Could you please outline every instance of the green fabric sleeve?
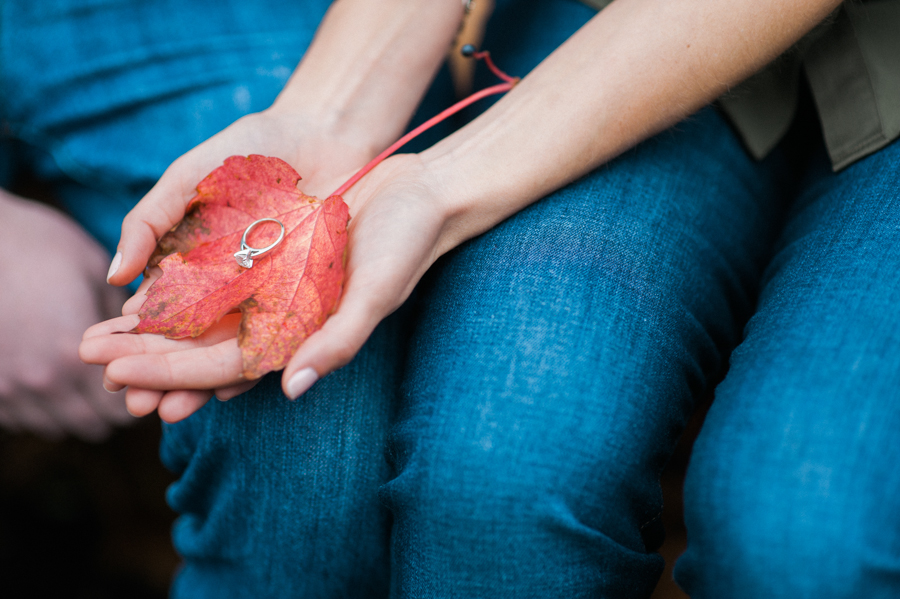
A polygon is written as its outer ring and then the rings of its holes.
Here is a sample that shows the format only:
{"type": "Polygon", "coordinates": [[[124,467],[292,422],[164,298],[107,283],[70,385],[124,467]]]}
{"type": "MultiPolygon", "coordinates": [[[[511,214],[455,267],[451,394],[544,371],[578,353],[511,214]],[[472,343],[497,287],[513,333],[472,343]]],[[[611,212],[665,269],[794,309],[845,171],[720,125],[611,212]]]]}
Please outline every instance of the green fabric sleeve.
{"type": "MultiPolygon", "coordinates": [[[[790,127],[795,115],[800,77],[805,74],[810,85],[834,170],[838,170],[900,138],[900,0],[870,0],[845,3],[827,19],[780,57],[721,97],[718,104],[735,127],[750,154],[760,160],[773,149],[790,127]]],[[[612,0],[580,0],[599,11],[612,0]]]]}

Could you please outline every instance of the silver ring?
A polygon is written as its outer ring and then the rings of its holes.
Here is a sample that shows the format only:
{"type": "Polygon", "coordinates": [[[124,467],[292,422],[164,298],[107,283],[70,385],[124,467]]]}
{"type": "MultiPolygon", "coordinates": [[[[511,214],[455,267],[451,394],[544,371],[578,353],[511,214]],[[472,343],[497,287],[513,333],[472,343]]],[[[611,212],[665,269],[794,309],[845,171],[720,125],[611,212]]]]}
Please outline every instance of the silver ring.
{"type": "Polygon", "coordinates": [[[238,252],[234,253],[234,257],[239,265],[244,268],[252,268],[254,263],[253,259],[261,256],[277,247],[283,240],[285,233],[285,228],[282,222],[273,218],[264,218],[251,223],[246,229],[241,240],[241,248],[238,252]],[[247,245],[247,237],[252,229],[263,222],[273,222],[278,224],[281,229],[279,236],[273,243],[264,248],[254,248],[247,245]]]}

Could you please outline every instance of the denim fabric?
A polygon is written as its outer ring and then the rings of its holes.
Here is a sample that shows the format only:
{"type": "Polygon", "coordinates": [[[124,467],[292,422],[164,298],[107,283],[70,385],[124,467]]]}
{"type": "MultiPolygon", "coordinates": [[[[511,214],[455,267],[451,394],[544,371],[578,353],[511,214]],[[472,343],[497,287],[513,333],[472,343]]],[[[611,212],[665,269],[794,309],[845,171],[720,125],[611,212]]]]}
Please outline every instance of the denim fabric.
{"type": "Polygon", "coordinates": [[[719,388],[694,451],[684,492],[690,546],[677,567],[676,579],[695,599],[726,597],[814,598],[845,597],[887,598],[900,596],[900,528],[896,514],[900,499],[900,282],[900,142],[834,175],[822,151],[807,172],[767,273],[758,311],[747,326],[745,339],[732,356],[730,372],[719,388]]]}
{"type": "Polygon", "coordinates": [[[646,596],[663,568],[656,549],[661,501],[658,478],[697,395],[717,376],[751,306],[777,223],[779,167],[769,173],[750,161],[718,114],[709,109],[682,125],[682,131],[648,142],[611,165],[542,201],[448,255],[426,276],[413,301],[376,331],[361,356],[293,403],[281,397],[274,376],[241,399],[212,403],[183,424],[167,427],[162,457],[182,478],[169,490],[169,503],[183,514],[174,532],[175,545],[186,559],[172,596],[360,596],[439,597],[646,596]]]}
{"type": "Polygon", "coordinates": [[[779,209],[776,174],[758,173],[718,115],[707,109],[671,133],[649,142],[604,168],[541,201],[445,257],[420,288],[420,303],[391,448],[397,474],[380,492],[395,518],[393,533],[393,591],[400,597],[478,596],[529,597],[639,597],[649,595],[662,569],[654,532],[661,505],[658,477],[693,406],[693,398],[718,376],[729,348],[739,341],[740,323],[749,314],[779,209]]]}
{"type": "Polygon", "coordinates": [[[278,375],[270,375],[241,398],[224,403],[213,400],[196,415],[176,425],[165,427],[161,455],[164,463],[181,477],[167,492],[168,503],[181,514],[173,530],[173,543],[185,562],[170,591],[173,598],[316,597],[386,597],[390,574],[389,537],[392,518],[377,499],[377,489],[391,474],[385,450],[385,435],[396,407],[391,398],[399,382],[403,342],[407,335],[402,311],[381,324],[359,356],[338,374],[324,378],[299,401],[291,402],[281,394],[278,375]]]}
{"type": "MultiPolygon", "coordinates": [[[[643,597],[650,593],[662,569],[659,475],[698,397],[719,379],[735,346],[730,373],[720,388],[693,462],[687,490],[690,547],[679,568],[679,581],[697,597],[784,596],[871,596],[897,585],[900,540],[891,515],[897,492],[897,282],[897,144],[835,176],[828,171],[820,140],[808,140],[819,154],[801,177],[781,148],[761,164],[751,161],[717,111],[709,107],[449,253],[430,270],[407,305],[383,322],[353,363],[320,381],[296,403],[283,398],[275,374],[239,399],[210,403],[191,418],[164,429],[162,460],[179,475],[167,498],[180,515],[172,537],[185,562],[173,584],[172,597],[643,597]]],[[[30,145],[30,167],[54,183],[71,211],[111,248],[121,217],[177,156],[247,112],[268,106],[300,56],[328,2],[25,2],[1,3],[2,115],[12,135],[30,145]]],[[[594,14],[576,0],[499,1],[485,43],[503,69],[522,76],[594,14]]],[[[441,79],[419,112],[429,116],[451,102],[441,79]]]]}

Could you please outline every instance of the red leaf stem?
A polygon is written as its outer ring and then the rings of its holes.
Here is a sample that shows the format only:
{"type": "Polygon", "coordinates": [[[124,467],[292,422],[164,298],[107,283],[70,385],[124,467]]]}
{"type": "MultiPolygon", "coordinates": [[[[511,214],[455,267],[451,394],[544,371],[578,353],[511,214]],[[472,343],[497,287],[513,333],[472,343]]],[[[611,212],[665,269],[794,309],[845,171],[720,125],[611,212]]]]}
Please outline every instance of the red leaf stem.
{"type": "Polygon", "coordinates": [[[460,101],[420,125],[402,137],[369,162],[332,194],[341,196],[360,179],[386,158],[408,142],[423,132],[475,102],[485,97],[509,91],[519,80],[511,77],[510,81],[487,88],[475,93],[460,101]]]}
{"type": "Polygon", "coordinates": [[[496,66],[490,57],[490,51],[481,51],[473,53],[472,57],[478,60],[484,60],[484,61],[493,74],[505,82],[514,84],[518,82],[519,78],[513,77],[507,74],[496,66]]]}

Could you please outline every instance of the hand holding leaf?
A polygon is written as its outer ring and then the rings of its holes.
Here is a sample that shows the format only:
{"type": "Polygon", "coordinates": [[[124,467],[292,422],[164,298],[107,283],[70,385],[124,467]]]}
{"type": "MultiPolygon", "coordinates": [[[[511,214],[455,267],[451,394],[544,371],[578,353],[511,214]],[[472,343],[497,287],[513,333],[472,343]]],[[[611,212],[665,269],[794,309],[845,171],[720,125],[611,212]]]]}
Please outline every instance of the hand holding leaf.
{"type": "MultiPolygon", "coordinates": [[[[201,180],[230,156],[240,151],[281,156],[294,164],[303,164],[305,189],[331,190],[372,157],[364,145],[351,145],[348,138],[336,138],[293,115],[268,111],[247,116],[182,156],[171,165],[154,187],[129,214],[123,223],[119,252],[108,279],[115,285],[125,285],[142,271],[156,251],[158,241],[182,220],[201,180]]],[[[234,316],[225,317],[210,330],[196,338],[168,339],[152,334],[120,335],[138,325],[137,314],[145,300],[150,285],[160,274],[155,266],[137,292],[123,307],[124,316],[88,328],[81,346],[81,357],[85,362],[107,366],[103,385],[112,391],[128,385],[126,400],[131,413],[142,416],[159,408],[160,415],[167,423],[180,420],[200,408],[216,391],[221,399],[232,397],[249,389],[255,383],[244,378],[241,353],[236,340],[238,322],[234,316]]]]}
{"type": "MultiPolygon", "coordinates": [[[[339,195],[320,201],[296,190],[299,175],[279,158],[231,156],[198,185],[198,193],[180,224],[161,238],[150,264],[159,265],[163,273],[148,292],[135,332],[163,334],[170,338],[197,337],[228,312],[239,309],[243,314],[237,338],[243,356],[243,375],[250,380],[283,368],[305,338],[320,328],[337,303],[343,282],[343,262],[347,239],[348,208],[339,195]],[[232,257],[249,225],[262,218],[277,218],[285,227],[284,241],[251,268],[241,268],[232,257]]],[[[263,238],[265,230],[260,227],[251,232],[250,241],[263,238]]],[[[250,245],[261,246],[268,242],[261,241],[250,245]]]]}
{"type": "MultiPolygon", "coordinates": [[[[133,316],[98,324],[86,332],[81,355],[88,362],[107,364],[107,382],[114,387],[129,385],[128,404],[133,413],[146,414],[159,406],[162,419],[171,422],[184,418],[204,404],[214,388],[220,398],[230,398],[252,387],[252,379],[286,365],[283,386],[287,395],[297,397],[319,377],[351,361],[380,320],[398,307],[437,257],[449,248],[439,243],[446,218],[439,192],[414,155],[393,157],[365,180],[364,190],[354,194],[357,217],[348,231],[348,210],[340,196],[411,138],[484,96],[508,91],[518,80],[502,74],[505,83],[478,92],[417,127],[368,163],[323,202],[295,190],[299,175],[282,160],[260,156],[231,157],[198,185],[198,194],[181,213],[185,218],[173,230],[156,233],[161,220],[176,223],[153,206],[164,205],[170,200],[160,192],[149,203],[146,198],[123,223],[123,244],[136,249],[125,253],[122,271],[110,275],[123,283],[136,273],[134,255],[151,255],[146,236],[148,222],[159,241],[149,261],[163,269],[162,277],[142,286],[123,312],[141,311],[139,324],[133,316]],[[285,242],[251,269],[243,271],[232,258],[247,227],[262,218],[276,218],[286,226],[285,242]],[[237,308],[242,314],[237,343],[229,330],[231,317],[222,317],[237,308]],[[136,326],[136,333],[164,333],[170,340],[152,334],[114,335],[136,326]],[[342,270],[345,246],[350,252],[344,281],[342,270]],[[341,296],[342,282],[344,296],[338,312],[326,322],[341,296]],[[125,242],[126,231],[134,231],[141,240],[125,242]]],[[[269,242],[262,239],[250,245],[259,247],[269,242]]],[[[469,52],[486,60],[486,53],[469,52]]]]}

